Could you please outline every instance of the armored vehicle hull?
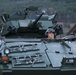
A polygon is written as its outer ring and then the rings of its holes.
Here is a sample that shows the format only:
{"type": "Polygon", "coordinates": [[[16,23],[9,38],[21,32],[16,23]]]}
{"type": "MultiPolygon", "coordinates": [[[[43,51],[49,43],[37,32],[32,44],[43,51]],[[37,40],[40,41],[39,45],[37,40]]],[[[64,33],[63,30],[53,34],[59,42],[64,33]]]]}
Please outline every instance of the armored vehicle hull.
{"type": "Polygon", "coordinates": [[[65,40],[67,41],[59,40],[55,40],[35,39],[36,38],[32,39],[24,39],[20,38],[16,39],[5,39],[5,38],[1,40],[0,58],[0,71],[1,75],[12,75],[16,74],[21,75],[21,74],[25,75],[26,74],[31,75],[42,74],[46,75],[51,74],[60,74],[60,75],[64,74],[69,75],[73,74],[74,75],[76,72],[76,53],[75,46],[76,48],[76,43],[75,41],[71,41],[65,40]]]}

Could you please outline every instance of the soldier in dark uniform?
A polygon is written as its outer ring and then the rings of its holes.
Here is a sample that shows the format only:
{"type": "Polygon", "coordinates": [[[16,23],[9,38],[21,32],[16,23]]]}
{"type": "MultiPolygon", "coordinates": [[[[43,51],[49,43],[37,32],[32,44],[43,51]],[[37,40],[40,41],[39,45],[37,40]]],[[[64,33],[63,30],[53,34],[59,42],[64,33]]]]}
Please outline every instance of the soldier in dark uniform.
{"type": "Polygon", "coordinates": [[[27,14],[28,16],[29,8],[26,8],[24,11],[24,15],[25,15],[24,19],[26,19],[27,14]]]}

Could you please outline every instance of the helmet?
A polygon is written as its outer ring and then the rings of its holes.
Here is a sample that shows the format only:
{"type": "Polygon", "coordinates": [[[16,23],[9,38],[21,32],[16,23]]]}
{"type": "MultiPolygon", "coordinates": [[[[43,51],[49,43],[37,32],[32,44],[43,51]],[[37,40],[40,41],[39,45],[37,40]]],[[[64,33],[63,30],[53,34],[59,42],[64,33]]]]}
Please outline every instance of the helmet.
{"type": "Polygon", "coordinates": [[[51,32],[54,33],[55,33],[55,30],[52,28],[50,28],[46,30],[45,35],[49,35],[47,34],[51,32]]]}

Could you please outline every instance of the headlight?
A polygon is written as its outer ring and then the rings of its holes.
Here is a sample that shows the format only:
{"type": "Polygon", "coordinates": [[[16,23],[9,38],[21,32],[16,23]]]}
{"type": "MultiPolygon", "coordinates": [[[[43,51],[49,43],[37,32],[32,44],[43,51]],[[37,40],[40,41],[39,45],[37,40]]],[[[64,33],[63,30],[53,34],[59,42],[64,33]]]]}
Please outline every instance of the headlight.
{"type": "Polygon", "coordinates": [[[9,54],[10,52],[10,51],[7,47],[4,51],[5,54],[9,54]]]}

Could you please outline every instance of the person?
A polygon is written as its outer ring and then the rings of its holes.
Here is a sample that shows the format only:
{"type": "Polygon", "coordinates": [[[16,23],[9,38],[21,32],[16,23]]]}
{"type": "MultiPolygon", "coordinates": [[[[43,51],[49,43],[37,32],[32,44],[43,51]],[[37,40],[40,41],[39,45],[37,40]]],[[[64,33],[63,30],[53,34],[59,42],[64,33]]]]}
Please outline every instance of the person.
{"type": "Polygon", "coordinates": [[[45,34],[47,37],[47,39],[53,40],[55,37],[55,30],[52,28],[50,28],[46,30],[45,34]]]}
{"type": "Polygon", "coordinates": [[[24,15],[25,15],[24,19],[26,19],[26,15],[27,16],[29,12],[29,8],[26,8],[24,11],[24,15]]]}

